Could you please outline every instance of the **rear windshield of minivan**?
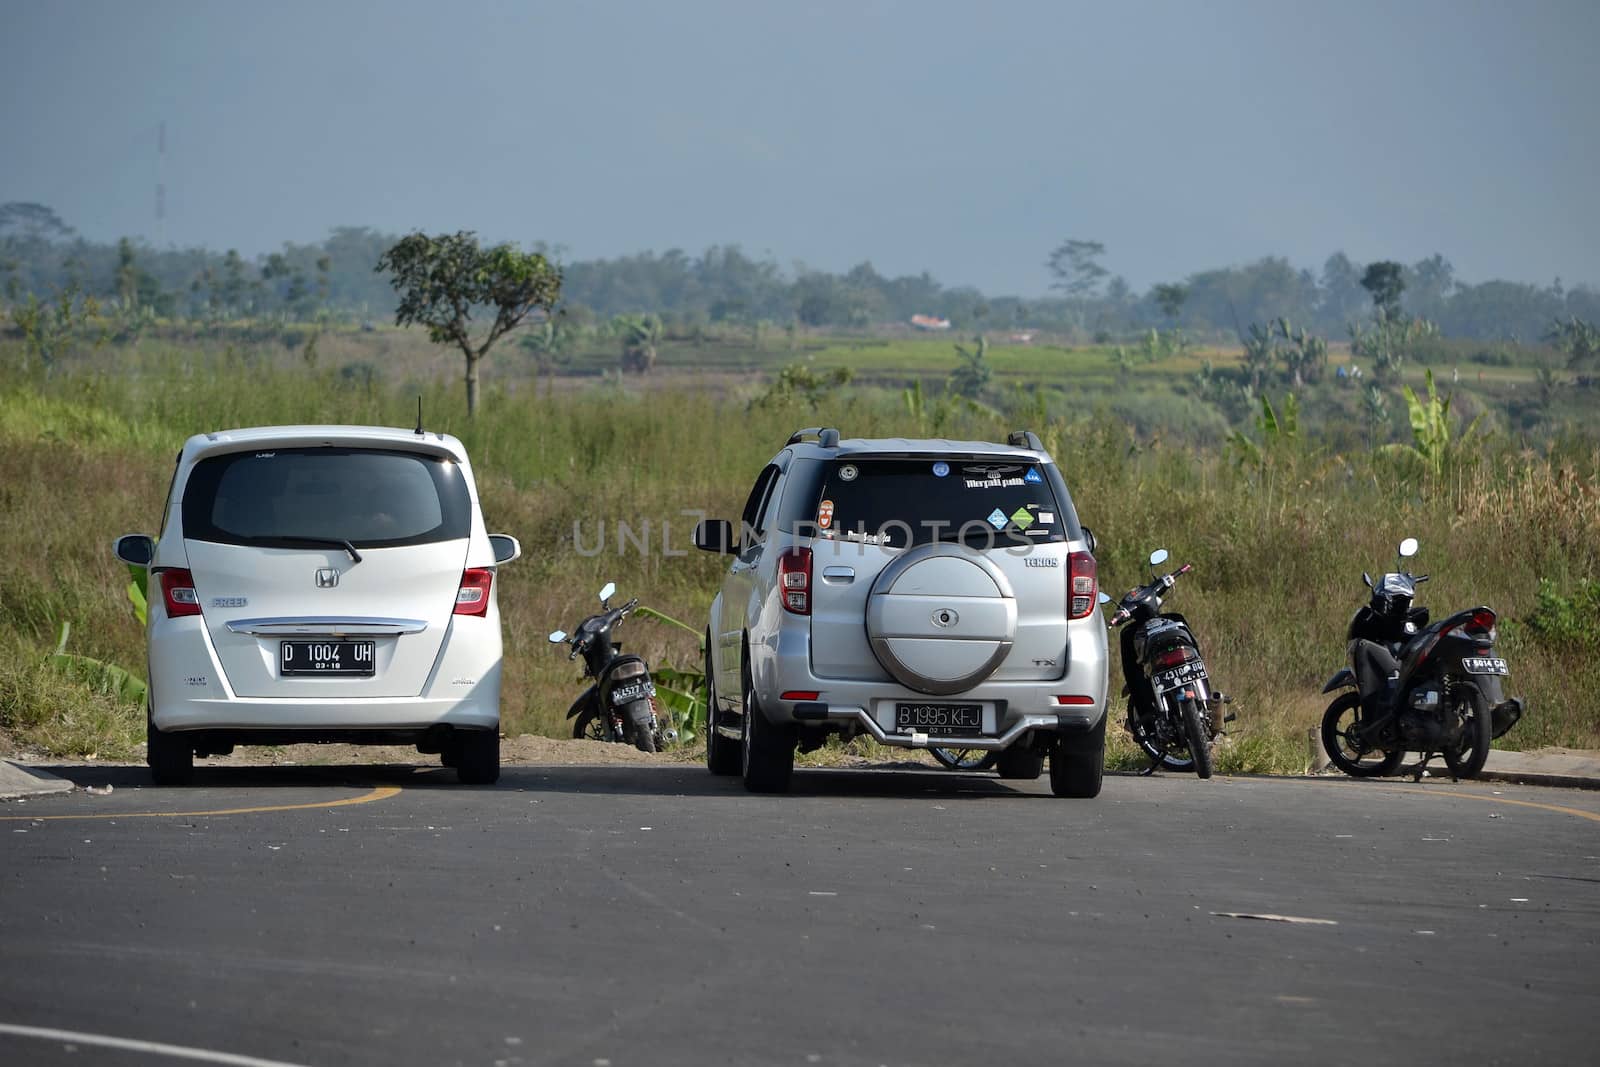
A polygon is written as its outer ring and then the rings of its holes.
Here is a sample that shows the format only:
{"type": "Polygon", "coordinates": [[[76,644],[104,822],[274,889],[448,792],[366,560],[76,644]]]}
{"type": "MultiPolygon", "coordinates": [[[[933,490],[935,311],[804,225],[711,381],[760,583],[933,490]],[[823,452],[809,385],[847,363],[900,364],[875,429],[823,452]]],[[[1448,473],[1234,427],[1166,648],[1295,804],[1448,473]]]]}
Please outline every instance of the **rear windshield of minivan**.
{"type": "Polygon", "coordinates": [[[1074,535],[1075,516],[1061,508],[1042,466],[1019,459],[995,458],[938,459],[932,458],[842,459],[826,464],[821,489],[812,499],[811,514],[797,517],[798,532],[900,548],[940,540],[960,540],[970,544],[1008,546],[1067,541],[1074,535]]]}
{"type": "Polygon", "coordinates": [[[184,534],[186,538],[229,544],[275,545],[307,540],[347,541],[358,547],[394,547],[468,538],[472,505],[458,464],[445,459],[401,451],[328,447],[266,449],[215,456],[200,461],[189,475],[182,504],[184,534]]]}

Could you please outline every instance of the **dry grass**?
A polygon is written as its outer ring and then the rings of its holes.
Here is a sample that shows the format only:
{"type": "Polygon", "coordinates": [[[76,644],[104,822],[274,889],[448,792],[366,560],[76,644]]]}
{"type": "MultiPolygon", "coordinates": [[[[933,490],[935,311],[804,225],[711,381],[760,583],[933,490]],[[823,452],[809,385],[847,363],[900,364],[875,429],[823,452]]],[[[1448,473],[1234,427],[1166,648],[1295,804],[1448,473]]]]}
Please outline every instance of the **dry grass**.
{"type": "MultiPolygon", "coordinates": [[[[0,727],[60,755],[126,751],[143,732],[142,711],[55,680],[40,666],[62,620],[74,623],[73,650],[143,672],[142,635],[124,598],[125,572],[109,555],[114,535],[155,529],[174,454],[185,435],[228,426],[296,422],[410,423],[420,389],[433,427],[461,435],[473,456],[489,526],[521,537],[526,555],[501,578],[507,661],[503,711],[508,733],[560,734],[567,705],[580,689],[577,670],[543,638],[592,610],[594,591],[608,579],[644,603],[700,626],[721,570],[717,559],[686,550],[694,510],[734,517],[755,473],[794,427],[828,422],[853,435],[925,435],[895,392],[848,389],[819,413],[803,406],[751,407],[754,384],[730,378],[650,386],[489,387],[483,416],[469,425],[458,411],[457,383],[423,378],[405,388],[371,386],[287,359],[135,353],[117,374],[78,367],[46,379],[9,372],[0,346],[0,568],[0,727]],[[618,550],[617,521],[651,529],[651,551],[618,550]],[[574,543],[574,523],[589,546],[606,525],[605,552],[582,556],[574,543]],[[669,527],[673,556],[662,552],[662,526],[669,527]]],[[[1225,453],[1136,440],[1113,419],[1055,411],[1046,415],[956,413],[940,430],[947,436],[997,439],[1024,418],[1052,444],[1083,518],[1099,536],[1102,583],[1114,595],[1145,577],[1144,557],[1157,546],[1196,566],[1171,603],[1195,624],[1219,686],[1235,695],[1238,719],[1219,758],[1223,770],[1299,772],[1306,762],[1305,732],[1324,707],[1320,686],[1343,662],[1343,627],[1366,595],[1359,574],[1386,568],[1402,535],[1421,539],[1420,566],[1434,575],[1422,598],[1439,612],[1487,602],[1499,611],[1514,684],[1534,709],[1504,745],[1600,748],[1600,704],[1592,695],[1593,666],[1576,653],[1542,647],[1525,624],[1541,577],[1563,586],[1600,575],[1600,458],[1589,444],[1551,453],[1502,451],[1492,442],[1430,481],[1364,453],[1282,452],[1264,467],[1241,469],[1225,453]]],[[[696,641],[662,624],[634,618],[624,625],[622,641],[654,662],[697,663],[696,641]]],[[[1113,759],[1132,758],[1114,729],[1113,759]]]]}

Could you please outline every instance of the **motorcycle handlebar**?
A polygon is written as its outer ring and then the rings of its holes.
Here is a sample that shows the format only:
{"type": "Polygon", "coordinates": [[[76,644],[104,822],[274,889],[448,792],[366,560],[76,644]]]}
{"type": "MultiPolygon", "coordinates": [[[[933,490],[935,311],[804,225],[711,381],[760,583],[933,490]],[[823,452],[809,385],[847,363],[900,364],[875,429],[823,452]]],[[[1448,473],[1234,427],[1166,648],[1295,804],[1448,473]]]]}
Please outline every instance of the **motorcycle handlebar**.
{"type": "Polygon", "coordinates": [[[1193,563],[1185,563],[1174,573],[1177,575],[1184,575],[1190,573],[1193,569],[1193,563]]]}

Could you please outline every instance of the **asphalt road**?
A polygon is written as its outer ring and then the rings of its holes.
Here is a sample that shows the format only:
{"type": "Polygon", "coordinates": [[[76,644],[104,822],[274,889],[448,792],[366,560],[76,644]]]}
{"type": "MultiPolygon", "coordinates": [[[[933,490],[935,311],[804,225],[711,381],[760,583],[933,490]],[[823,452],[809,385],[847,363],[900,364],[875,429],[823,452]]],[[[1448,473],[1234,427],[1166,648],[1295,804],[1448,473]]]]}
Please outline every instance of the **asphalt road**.
{"type": "Polygon", "coordinates": [[[443,769],[202,769],[195,789],[153,790],[138,768],[60,768],[83,785],[115,785],[111,795],[76,793],[0,805],[0,1064],[575,1064],[590,1067],[667,1064],[1275,1063],[1592,1063],[1600,1027],[1600,794],[1487,784],[1109,777],[1098,801],[1054,800],[1045,785],[934,771],[801,771],[792,796],[758,797],[692,766],[508,767],[498,788],[463,789],[443,769]]]}

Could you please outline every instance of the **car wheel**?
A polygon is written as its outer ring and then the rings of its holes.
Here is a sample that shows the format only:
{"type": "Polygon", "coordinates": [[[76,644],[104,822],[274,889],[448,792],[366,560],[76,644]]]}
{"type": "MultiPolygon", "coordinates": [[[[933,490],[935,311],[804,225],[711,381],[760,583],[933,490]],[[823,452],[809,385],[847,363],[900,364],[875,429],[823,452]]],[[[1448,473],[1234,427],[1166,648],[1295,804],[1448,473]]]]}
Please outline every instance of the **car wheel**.
{"type": "Polygon", "coordinates": [[[1043,772],[1045,753],[1029,748],[1022,747],[1022,742],[1000,752],[996,760],[996,768],[1001,779],[1016,780],[1037,780],[1043,772]]]}
{"type": "Polygon", "coordinates": [[[706,760],[708,769],[713,775],[728,776],[740,774],[742,769],[742,751],[741,744],[720,735],[717,729],[718,713],[718,704],[710,652],[710,634],[707,630],[706,641],[705,674],[707,690],[706,745],[706,760]]]}
{"type": "Polygon", "coordinates": [[[1060,741],[1050,755],[1050,782],[1053,795],[1058,797],[1091,798],[1098,796],[1102,788],[1105,746],[1105,715],[1100,723],[1087,747],[1071,747],[1060,741]]]}
{"type": "Polygon", "coordinates": [[[746,659],[741,667],[743,698],[743,776],[747,791],[759,793],[788,793],[792,777],[796,739],[793,730],[786,730],[770,722],[760,708],[754,693],[748,663],[746,659]]]}
{"type": "Polygon", "coordinates": [[[190,743],[179,733],[159,730],[154,724],[152,715],[147,708],[147,763],[151,770],[155,785],[178,786],[191,784],[194,776],[194,750],[190,743]]]}
{"type": "Polygon", "coordinates": [[[459,780],[462,784],[479,785],[492,784],[497,781],[500,773],[500,741],[498,729],[476,730],[458,729],[453,736],[454,762],[459,780]]]}

